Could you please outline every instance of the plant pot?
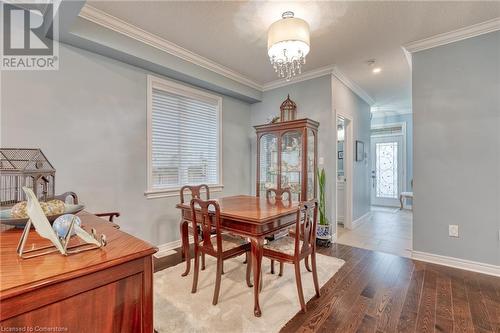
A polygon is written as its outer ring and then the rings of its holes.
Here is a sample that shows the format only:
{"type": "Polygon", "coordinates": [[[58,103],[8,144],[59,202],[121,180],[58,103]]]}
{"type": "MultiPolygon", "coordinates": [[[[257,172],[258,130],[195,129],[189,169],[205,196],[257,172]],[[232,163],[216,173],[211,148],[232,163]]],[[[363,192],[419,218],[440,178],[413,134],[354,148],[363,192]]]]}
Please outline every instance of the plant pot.
{"type": "Polygon", "coordinates": [[[329,224],[324,225],[318,224],[317,225],[316,234],[316,238],[319,240],[326,240],[330,241],[331,239],[331,225],[329,224]]]}

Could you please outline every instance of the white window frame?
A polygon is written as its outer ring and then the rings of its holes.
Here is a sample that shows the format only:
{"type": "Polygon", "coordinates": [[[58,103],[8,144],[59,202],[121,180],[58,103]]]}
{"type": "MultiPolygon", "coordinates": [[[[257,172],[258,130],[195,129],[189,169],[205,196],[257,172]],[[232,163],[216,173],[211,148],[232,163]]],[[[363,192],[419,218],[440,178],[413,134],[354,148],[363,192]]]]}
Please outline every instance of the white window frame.
{"type": "Polygon", "coordinates": [[[147,79],[147,189],[143,194],[149,199],[165,197],[179,196],[180,187],[171,187],[163,189],[153,189],[152,164],[152,121],[153,105],[152,101],[153,93],[153,89],[157,89],[187,97],[206,100],[217,104],[218,120],[218,145],[217,149],[218,159],[218,178],[219,184],[209,186],[211,192],[221,192],[224,186],[222,180],[222,158],[222,97],[202,90],[190,87],[171,81],[156,77],[148,74],[147,79]]]}

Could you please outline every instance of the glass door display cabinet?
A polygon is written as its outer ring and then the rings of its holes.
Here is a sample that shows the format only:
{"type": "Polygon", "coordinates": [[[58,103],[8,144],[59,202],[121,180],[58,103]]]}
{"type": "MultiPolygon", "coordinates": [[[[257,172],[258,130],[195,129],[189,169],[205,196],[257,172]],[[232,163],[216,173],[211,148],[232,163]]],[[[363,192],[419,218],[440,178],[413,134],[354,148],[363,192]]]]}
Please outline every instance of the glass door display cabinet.
{"type": "Polygon", "coordinates": [[[257,163],[256,192],[257,196],[266,196],[266,189],[273,188],[281,189],[288,188],[292,191],[292,201],[302,201],[316,198],[317,188],[315,173],[317,169],[317,135],[319,123],[309,119],[300,119],[289,121],[255,126],[257,137],[257,163]]]}

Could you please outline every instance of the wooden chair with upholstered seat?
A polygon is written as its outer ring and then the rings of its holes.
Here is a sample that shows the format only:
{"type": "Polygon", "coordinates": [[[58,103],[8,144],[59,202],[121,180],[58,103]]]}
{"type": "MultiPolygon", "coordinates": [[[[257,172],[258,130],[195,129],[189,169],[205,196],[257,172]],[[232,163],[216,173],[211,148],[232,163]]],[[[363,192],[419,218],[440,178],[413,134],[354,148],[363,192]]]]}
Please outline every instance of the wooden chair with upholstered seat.
{"type": "Polygon", "coordinates": [[[264,245],[263,250],[263,256],[272,259],[279,261],[281,263],[290,263],[294,264],[297,287],[299,299],[301,305],[302,311],[306,312],[306,306],[303,293],[300,269],[300,264],[301,260],[311,257],[312,273],[316,296],[320,297],[320,292],[316,264],[316,230],[318,207],[318,203],[316,199],[309,201],[301,202],[297,213],[294,237],[289,236],[277,239],[276,241],[272,241],[264,245]]]}
{"type": "MultiPolygon", "coordinates": [[[[184,237],[183,244],[184,245],[181,249],[181,254],[182,258],[186,261],[186,268],[182,275],[182,276],[186,276],[190,270],[190,263],[191,261],[189,247],[189,233],[194,234],[192,229],[188,222],[181,216],[180,226],[181,230],[181,235],[185,236],[184,237]],[[187,225],[188,233],[184,233],[182,229],[187,225]]],[[[199,185],[187,185],[183,186],[180,190],[180,202],[181,204],[185,203],[185,192],[188,191],[189,197],[188,203],[189,201],[195,198],[201,199],[201,194],[204,189],[206,201],[210,199],[210,191],[208,185],[204,184],[199,185]]],[[[205,268],[205,258],[203,254],[202,259],[202,270],[206,269],[205,268]]]]}
{"type": "MultiPolygon", "coordinates": [[[[201,227],[202,239],[198,238],[198,233],[194,233],[194,259],[195,257],[193,280],[192,293],[196,293],[198,280],[200,255],[204,254],[212,256],[217,259],[216,281],[213,299],[213,305],[217,305],[220,288],[223,265],[223,261],[243,254],[248,254],[251,248],[250,243],[245,239],[227,234],[221,233],[221,227],[220,208],[218,202],[214,200],[202,200],[194,197],[191,201],[192,227],[195,231],[198,225],[201,227]],[[212,232],[214,226],[215,228],[215,237],[212,237],[212,232]]],[[[251,259],[248,257],[246,271],[246,281],[248,286],[251,287],[250,277],[251,267],[251,259]]]]}
{"type": "MultiPolygon", "coordinates": [[[[79,203],[78,197],[76,193],[71,191],[69,191],[62,194],[54,196],[53,200],[54,199],[60,200],[66,203],[68,198],[71,198],[72,204],[76,204],[75,205],[79,203]]],[[[107,217],[108,221],[111,222],[115,223],[114,218],[120,216],[120,212],[107,212],[103,213],[95,213],[93,214],[99,217],[107,217]]]]}

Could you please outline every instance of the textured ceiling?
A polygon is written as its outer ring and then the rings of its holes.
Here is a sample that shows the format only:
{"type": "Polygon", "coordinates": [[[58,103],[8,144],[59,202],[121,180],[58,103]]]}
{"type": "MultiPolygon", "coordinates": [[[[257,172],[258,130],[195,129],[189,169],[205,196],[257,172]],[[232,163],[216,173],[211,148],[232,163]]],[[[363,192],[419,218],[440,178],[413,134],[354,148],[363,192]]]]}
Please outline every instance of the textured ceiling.
{"type": "Polygon", "coordinates": [[[311,51],[307,58],[306,71],[334,64],[348,77],[374,98],[376,106],[391,108],[411,108],[411,74],[401,46],[410,42],[478,23],[500,16],[500,2],[447,2],[443,1],[427,2],[273,2],[217,2],[127,1],[87,1],[90,5],[234,70],[261,84],[267,83],[277,79],[267,56],[266,32],[269,25],[280,18],[282,11],[294,10],[297,17],[304,18],[311,25],[311,51]],[[383,71],[375,76],[365,61],[376,58],[376,63],[383,71]]]}

